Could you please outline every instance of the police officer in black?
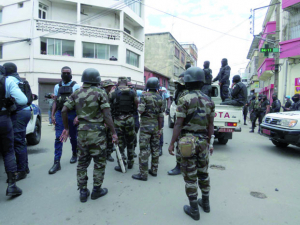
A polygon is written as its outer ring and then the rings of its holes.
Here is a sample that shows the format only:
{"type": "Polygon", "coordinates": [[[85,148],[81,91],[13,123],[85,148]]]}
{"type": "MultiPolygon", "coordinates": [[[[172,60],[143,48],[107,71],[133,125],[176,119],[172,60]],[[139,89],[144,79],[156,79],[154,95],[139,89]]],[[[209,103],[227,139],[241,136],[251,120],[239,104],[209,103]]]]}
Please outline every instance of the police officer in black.
{"type": "Polygon", "coordinates": [[[229,94],[229,86],[230,82],[229,80],[231,68],[228,65],[228,61],[225,57],[221,62],[222,66],[218,75],[212,82],[219,81],[219,85],[221,90],[221,98],[223,102],[228,98],[229,94]]]}
{"type": "Polygon", "coordinates": [[[212,79],[212,70],[208,67],[210,67],[210,63],[209,61],[205,61],[203,66],[204,66],[203,70],[205,74],[205,82],[201,90],[201,91],[209,97],[211,97],[212,91],[212,85],[211,87],[212,79]]]}
{"type": "Polygon", "coordinates": [[[18,86],[14,81],[12,77],[5,77],[5,71],[4,67],[0,66],[0,144],[0,151],[3,157],[4,162],[5,170],[7,174],[7,178],[8,186],[6,192],[6,196],[17,196],[22,194],[22,190],[16,186],[16,178],[17,166],[14,148],[14,134],[12,122],[10,116],[10,110],[13,106],[12,97],[18,105],[26,105],[28,100],[18,86]]]}
{"type": "Polygon", "coordinates": [[[247,102],[247,87],[241,82],[241,78],[239,75],[235,75],[232,80],[232,93],[231,91],[232,100],[223,102],[222,101],[221,105],[229,105],[240,106],[244,106],[247,102]]]}
{"type": "Polygon", "coordinates": [[[259,128],[258,133],[260,133],[260,125],[264,116],[269,113],[270,109],[270,104],[269,100],[268,100],[266,95],[262,95],[260,94],[258,98],[258,102],[255,107],[255,116],[253,121],[252,122],[252,131],[251,129],[250,133],[254,133],[254,129],[257,118],[259,121],[259,128]]]}
{"type": "Polygon", "coordinates": [[[270,113],[271,111],[271,113],[280,112],[281,104],[281,103],[277,96],[277,93],[274,93],[272,96],[273,101],[271,107],[270,113]]]}
{"type": "Polygon", "coordinates": [[[300,103],[299,99],[300,95],[299,94],[295,94],[292,98],[293,102],[294,102],[290,108],[286,108],[286,111],[300,111],[300,103]]]}

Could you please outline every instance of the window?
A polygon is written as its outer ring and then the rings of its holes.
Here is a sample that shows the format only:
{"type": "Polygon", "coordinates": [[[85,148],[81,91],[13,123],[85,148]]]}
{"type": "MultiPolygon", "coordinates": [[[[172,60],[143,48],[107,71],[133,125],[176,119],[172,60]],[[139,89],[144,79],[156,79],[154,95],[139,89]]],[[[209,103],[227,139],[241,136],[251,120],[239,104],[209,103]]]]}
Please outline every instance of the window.
{"type": "Polygon", "coordinates": [[[162,80],[163,82],[162,86],[167,88],[166,85],[166,80],[164,79],[162,80]]]}
{"type": "Polygon", "coordinates": [[[178,48],[176,46],[175,48],[175,57],[179,59],[180,52],[178,48]]]}
{"type": "Polygon", "coordinates": [[[131,34],[131,31],[126,28],[124,28],[124,31],[129,34],[131,34]]]}
{"type": "Polygon", "coordinates": [[[83,42],[83,58],[92,58],[109,60],[110,59],[113,57],[115,60],[112,61],[117,61],[118,53],[118,46],[112,45],[100,44],[83,42]]]}
{"type": "Polygon", "coordinates": [[[247,79],[242,79],[242,82],[247,82],[247,79]]]}
{"type": "Polygon", "coordinates": [[[181,63],[184,64],[185,64],[185,54],[183,53],[181,53],[181,63]]]}
{"type": "Polygon", "coordinates": [[[176,66],[174,66],[174,74],[175,76],[179,76],[180,75],[179,72],[179,68],[176,66]]]}
{"type": "Polygon", "coordinates": [[[2,59],[3,55],[3,48],[1,44],[0,46],[0,59],[2,59]]]}
{"type": "Polygon", "coordinates": [[[141,17],[141,0],[136,0],[134,1],[130,0],[124,0],[125,4],[137,14],[137,15],[141,17]]]}
{"type": "Polygon", "coordinates": [[[74,56],[74,41],[64,40],[55,39],[45,38],[41,38],[41,54],[46,55],[53,55],[70,56],[74,56]]]}
{"type": "Polygon", "coordinates": [[[18,4],[18,8],[23,8],[23,2],[19,3],[18,4]]]}
{"type": "Polygon", "coordinates": [[[0,10],[0,23],[2,23],[2,10],[0,10]]]}
{"type": "Polygon", "coordinates": [[[41,3],[39,3],[39,19],[47,19],[48,6],[45,5],[41,3]]]}
{"type": "Polygon", "coordinates": [[[126,63],[134,66],[139,67],[139,55],[135,53],[128,50],[126,50],[126,63]]]}

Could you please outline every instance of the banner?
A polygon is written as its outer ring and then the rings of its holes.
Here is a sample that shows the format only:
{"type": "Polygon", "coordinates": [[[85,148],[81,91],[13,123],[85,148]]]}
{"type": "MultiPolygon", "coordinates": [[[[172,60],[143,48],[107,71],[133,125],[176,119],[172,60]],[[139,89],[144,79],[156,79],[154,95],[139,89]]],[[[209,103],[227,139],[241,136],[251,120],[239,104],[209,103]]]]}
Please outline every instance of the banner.
{"type": "Polygon", "coordinates": [[[300,78],[295,78],[295,94],[300,94],[300,78]]]}

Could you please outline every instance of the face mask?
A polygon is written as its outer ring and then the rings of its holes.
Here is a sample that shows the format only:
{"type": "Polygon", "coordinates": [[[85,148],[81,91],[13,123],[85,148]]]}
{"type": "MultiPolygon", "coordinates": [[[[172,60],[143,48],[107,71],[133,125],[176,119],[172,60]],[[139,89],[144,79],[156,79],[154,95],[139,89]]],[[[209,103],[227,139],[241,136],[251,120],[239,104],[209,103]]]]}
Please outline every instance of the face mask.
{"type": "Polygon", "coordinates": [[[277,100],[277,97],[273,96],[275,97],[272,97],[273,100],[277,100]]]}
{"type": "Polygon", "coordinates": [[[63,73],[61,76],[63,81],[65,84],[70,82],[72,78],[72,75],[69,73],[63,73]]]}

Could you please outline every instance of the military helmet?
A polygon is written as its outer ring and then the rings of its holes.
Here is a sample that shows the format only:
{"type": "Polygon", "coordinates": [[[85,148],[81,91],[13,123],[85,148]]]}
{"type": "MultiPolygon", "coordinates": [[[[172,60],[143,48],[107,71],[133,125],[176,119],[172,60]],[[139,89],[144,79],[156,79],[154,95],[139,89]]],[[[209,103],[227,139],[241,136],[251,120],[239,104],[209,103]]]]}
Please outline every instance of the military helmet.
{"type": "Polygon", "coordinates": [[[122,82],[126,82],[127,84],[128,80],[127,77],[119,77],[118,79],[118,83],[122,82]]]}
{"type": "Polygon", "coordinates": [[[89,84],[100,84],[101,80],[100,74],[97,69],[91,68],[87,68],[89,69],[84,70],[84,73],[83,71],[81,82],[89,84]]]}
{"type": "Polygon", "coordinates": [[[178,83],[184,86],[185,85],[184,80],[184,73],[182,73],[181,75],[180,73],[178,80],[175,80],[174,83],[178,83]]]}
{"type": "Polygon", "coordinates": [[[238,75],[234,75],[236,76],[233,76],[232,82],[235,83],[237,83],[241,81],[241,77],[238,75]]]}
{"type": "Polygon", "coordinates": [[[104,80],[102,84],[103,89],[104,88],[110,86],[114,86],[115,85],[109,78],[108,80],[104,80]]]}
{"type": "Polygon", "coordinates": [[[187,70],[186,71],[184,75],[184,82],[186,83],[199,82],[203,82],[204,84],[205,80],[205,74],[203,70],[204,69],[202,69],[198,67],[192,67],[187,70]]]}
{"type": "Polygon", "coordinates": [[[159,89],[159,81],[157,77],[152,77],[148,79],[146,85],[146,89],[159,89]]]}

